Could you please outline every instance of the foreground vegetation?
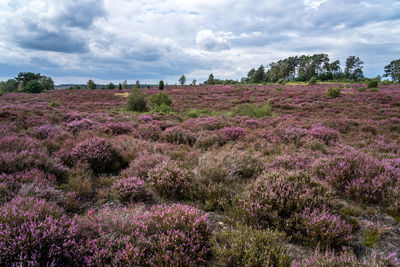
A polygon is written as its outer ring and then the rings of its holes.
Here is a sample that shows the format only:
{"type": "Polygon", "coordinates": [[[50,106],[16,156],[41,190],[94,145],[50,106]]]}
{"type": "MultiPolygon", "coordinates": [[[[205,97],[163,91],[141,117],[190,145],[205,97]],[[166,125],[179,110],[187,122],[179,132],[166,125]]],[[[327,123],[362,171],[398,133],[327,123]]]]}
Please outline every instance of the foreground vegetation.
{"type": "Polygon", "coordinates": [[[0,100],[0,265],[113,266],[166,266],[400,266],[396,250],[400,247],[400,89],[398,85],[334,84],[313,84],[309,85],[194,86],[164,87],[161,94],[157,87],[146,90],[73,90],[51,91],[41,94],[5,93],[0,100]]]}

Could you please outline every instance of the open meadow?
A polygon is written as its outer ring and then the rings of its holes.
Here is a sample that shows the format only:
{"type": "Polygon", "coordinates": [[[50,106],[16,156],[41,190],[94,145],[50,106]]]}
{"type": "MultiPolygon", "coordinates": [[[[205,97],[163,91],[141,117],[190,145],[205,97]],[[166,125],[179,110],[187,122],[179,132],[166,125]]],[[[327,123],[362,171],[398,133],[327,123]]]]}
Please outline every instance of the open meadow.
{"type": "MultiPolygon", "coordinates": [[[[364,84],[349,83],[339,87],[339,94],[327,95],[327,91],[337,84],[293,85],[237,85],[166,86],[162,92],[167,93],[173,103],[156,111],[134,112],[125,109],[130,90],[54,90],[39,94],[7,93],[0,96],[0,266],[141,266],[343,266],[399,266],[400,228],[400,84],[379,85],[378,89],[367,89],[364,84]]],[[[147,98],[160,92],[156,87],[142,90],[147,98]]]]}

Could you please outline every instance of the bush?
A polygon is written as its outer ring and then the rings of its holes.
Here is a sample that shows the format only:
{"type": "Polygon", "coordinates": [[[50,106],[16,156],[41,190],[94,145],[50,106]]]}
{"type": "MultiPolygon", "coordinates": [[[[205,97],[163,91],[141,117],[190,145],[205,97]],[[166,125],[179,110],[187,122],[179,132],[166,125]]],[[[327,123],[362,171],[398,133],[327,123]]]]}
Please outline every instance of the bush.
{"type": "Polygon", "coordinates": [[[277,82],[279,84],[285,84],[286,82],[284,78],[280,78],[277,82]]]}
{"type": "Polygon", "coordinates": [[[33,133],[34,136],[39,139],[44,139],[53,137],[59,134],[60,130],[58,127],[51,125],[41,125],[36,128],[33,133]]]}
{"type": "Polygon", "coordinates": [[[245,136],[246,134],[243,128],[239,127],[227,127],[220,130],[221,139],[225,141],[234,141],[239,139],[245,136]]]}
{"type": "Polygon", "coordinates": [[[291,266],[291,259],[287,254],[282,241],[285,237],[281,234],[270,230],[256,230],[246,227],[240,227],[237,229],[226,229],[221,232],[215,234],[212,240],[212,251],[216,259],[218,266],[268,266],[272,267],[277,266],[291,266]]]}
{"type": "Polygon", "coordinates": [[[310,131],[309,132],[310,135],[319,140],[323,141],[326,145],[330,145],[336,143],[339,139],[340,135],[338,131],[334,130],[324,126],[320,125],[316,124],[318,125],[313,125],[310,131]]]}
{"type": "Polygon", "coordinates": [[[163,198],[181,200],[190,198],[191,196],[192,177],[189,171],[182,169],[176,161],[168,160],[161,163],[152,169],[148,173],[148,182],[151,187],[157,195],[163,198]]]}
{"type": "Polygon", "coordinates": [[[160,126],[155,123],[145,123],[147,124],[143,124],[138,127],[138,131],[140,135],[143,139],[149,140],[156,141],[158,140],[162,133],[160,126]]]}
{"type": "Polygon", "coordinates": [[[164,88],[164,82],[161,80],[160,79],[159,86],[159,90],[163,90],[164,88]]]}
{"type": "Polygon", "coordinates": [[[208,110],[194,109],[189,109],[191,110],[187,111],[187,116],[191,118],[197,118],[201,116],[207,116],[211,114],[212,113],[208,110]]]}
{"type": "Polygon", "coordinates": [[[380,82],[376,79],[372,79],[368,80],[367,84],[367,88],[377,88],[379,83],[380,82]]]}
{"type": "Polygon", "coordinates": [[[273,114],[270,107],[269,103],[265,103],[264,105],[260,106],[258,106],[254,104],[246,103],[247,104],[242,104],[238,106],[234,109],[234,114],[242,116],[247,116],[251,118],[260,118],[270,116],[273,114]]]}
{"type": "Polygon", "coordinates": [[[172,101],[167,93],[161,92],[157,94],[154,94],[150,95],[149,101],[152,108],[160,107],[163,103],[164,104],[168,106],[170,106],[172,105],[172,101]]]}
{"type": "Polygon", "coordinates": [[[329,86],[328,89],[326,96],[328,98],[336,98],[340,97],[340,95],[342,87],[343,86],[340,85],[336,86],[329,86]]]}
{"type": "Polygon", "coordinates": [[[144,94],[141,89],[134,88],[130,93],[129,93],[127,102],[126,103],[126,108],[131,111],[142,112],[143,112],[147,111],[147,102],[144,94]]]}
{"type": "Polygon", "coordinates": [[[282,129],[278,129],[274,131],[274,134],[284,143],[295,143],[295,144],[300,142],[302,138],[307,136],[308,135],[308,131],[306,129],[289,126],[282,129]]]}
{"type": "Polygon", "coordinates": [[[148,171],[150,170],[162,162],[168,159],[168,157],[164,155],[157,153],[149,153],[148,151],[144,151],[134,160],[130,163],[128,168],[122,171],[121,174],[124,177],[128,177],[137,176],[141,178],[142,179],[146,180],[148,176],[148,171]]]}
{"type": "Polygon", "coordinates": [[[74,234],[73,223],[66,216],[62,215],[63,212],[56,206],[48,203],[44,200],[38,200],[30,197],[26,198],[17,197],[0,208],[0,241],[1,245],[0,254],[0,264],[3,266],[46,266],[55,265],[62,266],[78,264],[79,255],[74,248],[74,241],[72,238],[74,234]]]}
{"type": "Polygon", "coordinates": [[[81,120],[76,120],[71,122],[67,124],[66,129],[68,131],[74,133],[72,134],[76,134],[79,132],[84,130],[88,130],[92,128],[94,124],[95,123],[91,120],[87,119],[83,119],[81,120]]]}
{"type": "Polygon", "coordinates": [[[169,128],[164,131],[161,137],[161,139],[167,142],[174,144],[186,144],[192,146],[196,141],[196,139],[194,135],[190,132],[184,129],[179,126],[175,126],[170,128],[169,128]]]}
{"type": "Polygon", "coordinates": [[[72,150],[69,155],[70,159],[75,163],[79,162],[84,163],[88,163],[92,170],[96,173],[112,173],[117,171],[123,166],[122,157],[116,149],[111,142],[103,138],[93,137],[77,144],[72,150]]]}
{"type": "Polygon", "coordinates": [[[151,111],[152,113],[167,114],[171,113],[173,111],[171,107],[171,106],[168,105],[164,103],[163,103],[159,106],[155,106],[151,111]]]}
{"type": "Polygon", "coordinates": [[[24,89],[23,87],[24,92],[31,93],[40,93],[44,91],[44,87],[43,86],[39,81],[35,80],[31,80],[25,85],[24,89]]]}
{"type": "Polygon", "coordinates": [[[317,83],[317,79],[315,76],[313,77],[308,81],[308,85],[315,85],[317,83]]]}
{"type": "Polygon", "coordinates": [[[260,228],[266,228],[273,227],[281,231],[284,231],[291,235],[296,235],[303,229],[301,215],[306,207],[312,209],[319,208],[322,203],[330,203],[325,189],[319,184],[313,181],[307,174],[299,172],[288,172],[282,170],[264,174],[258,177],[256,181],[249,184],[244,191],[238,198],[236,202],[236,211],[238,219],[249,225],[260,228]]]}
{"type": "Polygon", "coordinates": [[[128,202],[128,203],[132,202],[145,201],[149,199],[150,197],[149,193],[147,192],[145,182],[141,179],[137,177],[130,177],[128,178],[123,178],[115,182],[111,189],[119,200],[122,202],[128,202]]]}

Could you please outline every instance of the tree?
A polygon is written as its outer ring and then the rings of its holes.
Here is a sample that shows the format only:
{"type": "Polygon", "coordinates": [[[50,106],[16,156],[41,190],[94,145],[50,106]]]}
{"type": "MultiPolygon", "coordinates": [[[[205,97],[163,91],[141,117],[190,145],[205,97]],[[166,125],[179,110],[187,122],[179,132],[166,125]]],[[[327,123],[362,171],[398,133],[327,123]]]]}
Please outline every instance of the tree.
{"type": "Polygon", "coordinates": [[[34,74],[36,73],[30,72],[20,72],[16,78],[15,76],[15,79],[17,82],[18,83],[22,82],[22,87],[26,86],[27,85],[29,81],[33,80],[40,81],[41,77],[40,73],[34,74]]]}
{"type": "Polygon", "coordinates": [[[182,85],[184,85],[186,81],[186,78],[183,74],[179,79],[179,83],[182,85]]]}
{"type": "Polygon", "coordinates": [[[214,75],[211,73],[209,76],[209,77],[206,83],[209,85],[213,85],[215,82],[214,75]]]}
{"type": "Polygon", "coordinates": [[[124,80],[123,84],[122,82],[122,89],[128,89],[128,87],[127,80],[124,80]]]}
{"type": "Polygon", "coordinates": [[[164,88],[164,84],[163,80],[160,80],[159,85],[159,90],[163,90],[164,88]]]}
{"type": "Polygon", "coordinates": [[[26,85],[24,88],[24,91],[28,93],[40,93],[44,91],[44,88],[42,84],[36,80],[30,80],[26,85]]]}
{"type": "Polygon", "coordinates": [[[45,90],[47,91],[55,89],[54,88],[54,82],[51,77],[42,76],[40,80],[40,82],[44,89],[45,90]]]}
{"type": "Polygon", "coordinates": [[[193,79],[192,83],[193,87],[194,85],[195,87],[197,82],[196,79],[193,79]]]}
{"type": "Polygon", "coordinates": [[[261,65],[254,73],[253,77],[252,78],[252,82],[255,83],[260,83],[264,81],[265,79],[265,70],[263,65],[261,65]]]}
{"type": "Polygon", "coordinates": [[[106,89],[115,89],[115,85],[111,82],[106,86],[106,89]]]}
{"type": "Polygon", "coordinates": [[[384,73],[383,77],[391,77],[392,81],[396,82],[400,82],[400,59],[396,60],[394,60],[390,62],[387,66],[384,67],[385,75],[384,73]]]}
{"type": "Polygon", "coordinates": [[[119,83],[118,88],[120,90],[122,90],[122,85],[123,84],[119,83]]]}
{"type": "Polygon", "coordinates": [[[13,92],[17,91],[18,82],[14,79],[8,79],[8,80],[4,82],[0,82],[0,91],[5,92],[13,92]]]}
{"type": "Polygon", "coordinates": [[[136,80],[135,87],[136,88],[138,88],[136,89],[140,88],[140,84],[139,80],[136,80]]]}
{"type": "Polygon", "coordinates": [[[147,103],[145,94],[139,89],[135,88],[129,93],[128,98],[126,105],[127,109],[132,111],[143,112],[147,111],[147,103]]]}
{"type": "Polygon", "coordinates": [[[353,56],[349,56],[346,60],[345,75],[346,78],[353,79],[355,80],[359,78],[363,78],[363,72],[362,70],[364,62],[358,57],[353,56]]]}
{"type": "Polygon", "coordinates": [[[97,89],[96,88],[97,86],[93,80],[89,79],[87,83],[87,84],[86,88],[89,90],[97,89]]]}

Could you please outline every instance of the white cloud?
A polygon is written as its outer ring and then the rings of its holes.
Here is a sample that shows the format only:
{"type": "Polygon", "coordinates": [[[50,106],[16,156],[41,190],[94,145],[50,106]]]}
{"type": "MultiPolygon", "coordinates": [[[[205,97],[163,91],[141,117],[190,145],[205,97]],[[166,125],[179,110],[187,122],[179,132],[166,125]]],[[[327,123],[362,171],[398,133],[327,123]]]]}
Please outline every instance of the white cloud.
{"type": "Polygon", "coordinates": [[[199,31],[196,37],[196,43],[199,48],[202,49],[210,51],[216,51],[228,49],[230,48],[230,44],[228,40],[227,40],[221,36],[218,36],[215,34],[210,30],[202,30],[200,31],[199,31]]]}
{"type": "Polygon", "coordinates": [[[304,6],[305,4],[306,8],[311,9],[318,9],[320,6],[321,5],[327,2],[327,0],[304,0],[304,6]]]}

